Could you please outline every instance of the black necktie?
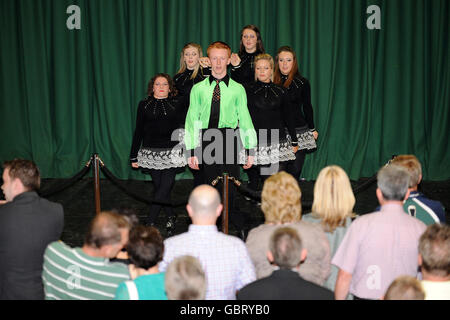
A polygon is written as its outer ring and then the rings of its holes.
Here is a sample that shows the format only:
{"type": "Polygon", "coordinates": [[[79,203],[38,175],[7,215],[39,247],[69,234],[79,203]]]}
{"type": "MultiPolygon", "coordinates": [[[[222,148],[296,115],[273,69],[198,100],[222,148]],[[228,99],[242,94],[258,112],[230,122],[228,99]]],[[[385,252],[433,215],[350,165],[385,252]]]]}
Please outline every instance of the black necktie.
{"type": "Polygon", "coordinates": [[[218,128],[220,115],[220,88],[219,83],[220,81],[216,79],[216,85],[212,96],[211,109],[209,125],[209,128],[218,128]]]}

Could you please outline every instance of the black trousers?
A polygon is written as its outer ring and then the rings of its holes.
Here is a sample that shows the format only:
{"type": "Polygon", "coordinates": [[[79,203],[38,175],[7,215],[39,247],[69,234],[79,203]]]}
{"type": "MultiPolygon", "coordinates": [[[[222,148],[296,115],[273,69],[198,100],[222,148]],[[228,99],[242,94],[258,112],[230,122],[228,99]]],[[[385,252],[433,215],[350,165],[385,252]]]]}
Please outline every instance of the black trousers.
{"type": "Polygon", "coordinates": [[[287,162],[286,171],[286,172],[290,174],[298,181],[299,181],[306,154],[306,150],[298,150],[295,155],[296,159],[287,162]]]}
{"type": "Polygon", "coordinates": [[[151,176],[154,186],[154,202],[150,207],[150,212],[148,218],[146,222],[149,224],[155,222],[162,208],[164,208],[167,216],[175,216],[174,210],[172,206],[158,204],[161,203],[171,203],[171,192],[175,183],[176,168],[170,168],[168,169],[159,170],[153,169],[149,169],[148,171],[151,176]]]}
{"type": "Polygon", "coordinates": [[[193,176],[193,186],[194,188],[198,186],[206,183],[205,180],[204,176],[204,172],[201,170],[196,170],[189,168],[193,176]]]}
{"type": "MultiPolygon", "coordinates": [[[[212,143],[216,143],[214,139],[210,141],[204,138],[202,144],[202,160],[214,158],[214,161],[202,161],[200,167],[206,184],[211,184],[212,181],[225,173],[238,179],[240,178],[240,165],[238,162],[238,156],[240,145],[239,137],[236,134],[236,129],[223,128],[217,129],[221,134],[223,144],[217,145],[217,148],[212,148],[212,143]],[[216,154],[220,151],[221,155],[216,154]]],[[[245,215],[236,209],[236,202],[237,188],[232,181],[229,181],[228,196],[229,218],[231,223],[239,230],[243,229],[245,225],[246,219],[245,215]]],[[[223,198],[223,184],[221,180],[215,187],[223,198]]],[[[202,137],[204,137],[205,131],[202,132],[202,137]]]]}

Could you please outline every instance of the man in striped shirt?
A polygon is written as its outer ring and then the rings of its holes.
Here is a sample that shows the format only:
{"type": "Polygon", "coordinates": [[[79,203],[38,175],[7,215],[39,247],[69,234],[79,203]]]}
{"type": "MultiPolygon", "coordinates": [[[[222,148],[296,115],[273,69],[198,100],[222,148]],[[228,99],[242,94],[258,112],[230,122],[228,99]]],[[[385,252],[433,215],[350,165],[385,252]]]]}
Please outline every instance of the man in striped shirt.
{"type": "Polygon", "coordinates": [[[161,272],[165,271],[169,263],[177,257],[185,255],[190,255],[197,258],[205,271],[207,281],[206,300],[235,300],[237,291],[249,283],[256,280],[255,270],[243,241],[236,237],[227,235],[217,230],[216,221],[222,210],[219,193],[215,188],[207,185],[200,185],[192,191],[187,207],[187,211],[193,223],[189,227],[188,232],[166,239],[164,243],[165,248],[163,260],[159,266],[161,272]]]}
{"type": "Polygon", "coordinates": [[[101,212],[92,221],[82,248],[72,248],[61,242],[52,242],[45,251],[42,277],[45,291],[45,298],[49,300],[102,300],[113,299],[117,288],[120,283],[130,279],[129,271],[126,265],[119,263],[111,263],[109,259],[115,257],[128,240],[129,225],[125,218],[118,214],[110,212],[101,212]]]}

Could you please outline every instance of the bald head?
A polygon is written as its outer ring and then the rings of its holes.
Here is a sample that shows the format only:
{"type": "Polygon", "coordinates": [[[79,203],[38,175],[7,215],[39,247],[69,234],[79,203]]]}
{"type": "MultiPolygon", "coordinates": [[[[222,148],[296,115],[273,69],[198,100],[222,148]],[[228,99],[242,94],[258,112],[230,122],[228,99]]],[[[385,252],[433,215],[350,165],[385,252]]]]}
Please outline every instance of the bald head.
{"type": "Polygon", "coordinates": [[[212,221],[214,223],[221,211],[222,207],[219,193],[216,189],[208,185],[200,185],[193,190],[190,195],[187,208],[190,216],[194,223],[208,223],[212,221]]]}

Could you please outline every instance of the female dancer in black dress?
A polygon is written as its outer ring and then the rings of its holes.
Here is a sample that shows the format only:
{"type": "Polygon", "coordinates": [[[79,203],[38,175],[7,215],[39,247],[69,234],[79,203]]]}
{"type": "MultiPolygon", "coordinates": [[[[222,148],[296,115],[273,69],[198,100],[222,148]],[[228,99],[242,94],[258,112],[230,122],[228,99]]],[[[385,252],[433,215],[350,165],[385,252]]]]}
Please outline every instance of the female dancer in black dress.
{"type": "Polygon", "coordinates": [[[231,57],[231,69],[230,74],[232,79],[242,84],[251,83],[255,81],[255,75],[254,60],[257,55],[265,52],[259,28],[254,25],[246,25],[241,31],[241,37],[239,53],[233,53],[231,57]]]}
{"type": "Polygon", "coordinates": [[[261,54],[255,57],[255,74],[256,82],[245,85],[247,96],[247,103],[255,129],[258,133],[258,145],[255,152],[254,163],[253,167],[246,171],[249,177],[249,187],[256,191],[260,178],[262,182],[271,175],[277,172],[285,169],[286,162],[290,160],[295,160],[295,154],[298,150],[297,141],[291,142],[288,138],[285,129],[286,127],[291,134],[295,135],[295,129],[292,110],[288,98],[286,89],[272,82],[274,63],[273,58],[268,54],[261,54]]]}
{"type": "MultiPolygon", "coordinates": [[[[240,49],[238,54],[232,52],[231,59],[231,66],[230,75],[232,79],[244,85],[245,84],[255,82],[254,63],[254,59],[258,54],[265,53],[263,43],[259,29],[254,25],[246,25],[241,31],[240,49]]],[[[201,57],[200,62],[201,66],[205,68],[212,66],[208,57],[201,57]]]]}
{"type": "MultiPolygon", "coordinates": [[[[199,62],[202,57],[202,49],[200,45],[195,43],[188,43],[182,48],[180,59],[180,68],[174,78],[175,85],[179,96],[183,97],[184,105],[182,109],[183,125],[184,127],[184,122],[189,106],[189,99],[192,86],[205,79],[210,74],[210,70],[206,68],[204,69],[200,66],[199,62]]],[[[194,179],[194,188],[197,186],[205,183],[202,170],[194,170],[190,169],[194,179]]]]}
{"type": "Polygon", "coordinates": [[[136,124],[130,155],[131,167],[136,168],[142,168],[151,175],[154,186],[154,202],[151,206],[149,215],[146,224],[154,225],[161,209],[165,209],[167,216],[166,227],[169,237],[173,231],[176,217],[173,208],[169,205],[163,205],[159,203],[171,203],[171,191],[175,183],[176,169],[187,165],[179,139],[177,130],[184,119],[181,119],[180,113],[183,101],[177,96],[173,81],[169,75],[161,73],[154,76],[150,81],[148,87],[148,97],[140,102],[138,108],[136,124]]]}
{"type": "Polygon", "coordinates": [[[293,118],[295,122],[296,132],[296,136],[289,135],[293,141],[298,140],[299,151],[296,154],[296,160],[288,162],[286,171],[299,180],[307,150],[315,149],[318,135],[314,125],[313,110],[311,102],[311,91],[308,79],[301,76],[298,70],[298,65],[295,51],[290,47],[284,46],[279,48],[277,53],[274,77],[274,83],[281,85],[287,89],[293,111],[293,118]]]}

